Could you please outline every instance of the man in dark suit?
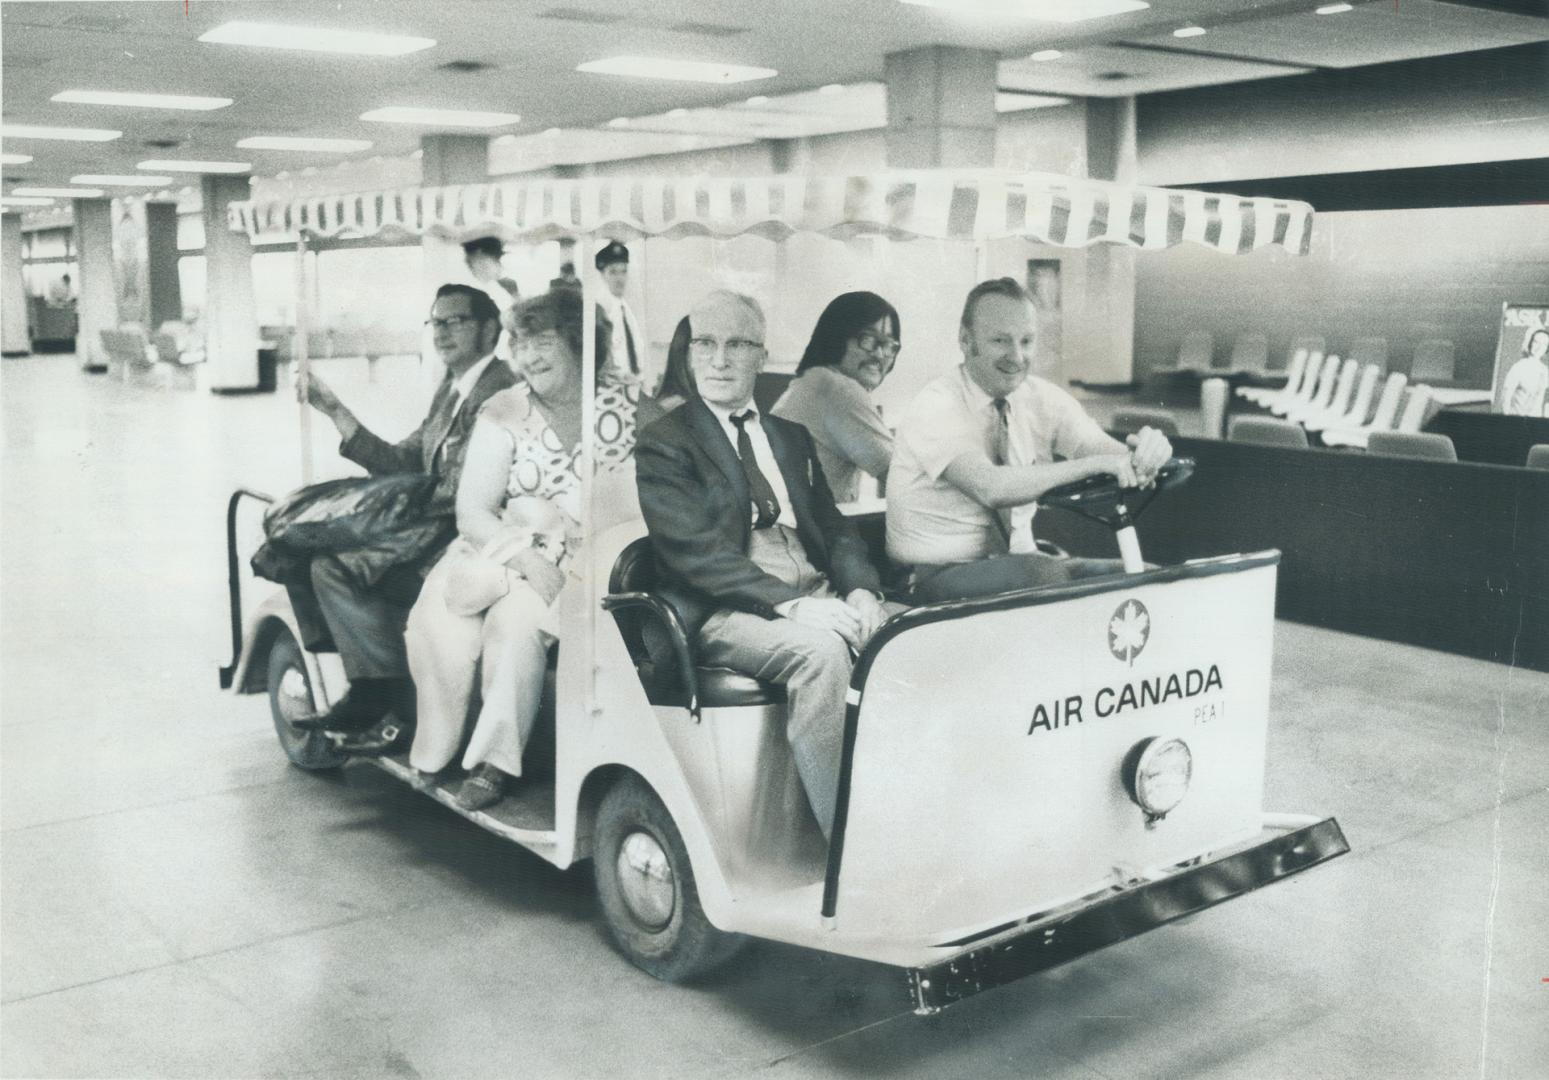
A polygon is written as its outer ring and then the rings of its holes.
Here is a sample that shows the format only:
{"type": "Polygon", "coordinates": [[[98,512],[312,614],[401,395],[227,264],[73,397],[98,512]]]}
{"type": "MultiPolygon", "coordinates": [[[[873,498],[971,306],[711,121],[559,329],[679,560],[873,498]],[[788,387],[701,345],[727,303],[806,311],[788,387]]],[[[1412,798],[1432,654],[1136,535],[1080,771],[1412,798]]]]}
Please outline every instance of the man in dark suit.
{"type": "MultiPolygon", "coordinates": [[[[436,478],[428,512],[452,516],[469,433],[485,399],[517,381],[509,367],[493,355],[501,327],[499,309],[485,292],[467,285],[447,284],[438,289],[428,322],[433,332],[433,344],[447,370],[421,426],[395,445],[367,430],[324,381],[314,373],[298,389],[298,396],[330,418],[342,436],[341,454],[375,475],[423,472],[436,478]]],[[[351,682],[350,691],[334,708],[308,725],[342,732],[369,727],[408,697],[408,670],[403,635],[406,618],[437,550],[413,563],[390,568],[373,589],[364,589],[336,556],[319,556],[312,561],[311,579],[316,602],[351,682]]],[[[359,746],[345,749],[370,749],[371,738],[359,746]]]]}
{"type": "Polygon", "coordinates": [[[701,660],[786,686],[788,706],[787,735],[813,812],[827,836],[833,824],[844,716],[852,657],[893,610],[882,602],[879,578],[853,525],[837,510],[805,427],[762,414],[753,404],[753,385],[765,362],[763,314],[751,297],[717,291],[693,308],[690,362],[700,395],[641,432],[636,449],[637,478],[642,511],[671,595],[697,635],[701,660]]]}

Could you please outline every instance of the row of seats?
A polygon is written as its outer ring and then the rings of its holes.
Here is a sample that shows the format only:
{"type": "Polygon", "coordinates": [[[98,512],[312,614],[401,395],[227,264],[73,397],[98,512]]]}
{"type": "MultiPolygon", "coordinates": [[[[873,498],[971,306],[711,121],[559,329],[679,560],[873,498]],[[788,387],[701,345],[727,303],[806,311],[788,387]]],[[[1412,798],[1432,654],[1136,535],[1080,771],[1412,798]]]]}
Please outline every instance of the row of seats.
{"type": "MultiPolygon", "coordinates": [[[[1214,335],[1204,331],[1192,331],[1183,335],[1177,358],[1171,366],[1153,367],[1153,373],[1183,372],[1207,376],[1238,375],[1267,376],[1269,353],[1267,335],[1260,333],[1238,334],[1229,349],[1217,353],[1214,335]]],[[[1456,352],[1453,341],[1443,339],[1423,339],[1415,345],[1407,377],[1416,382],[1445,383],[1455,380],[1456,352]]],[[[1382,370],[1389,368],[1389,343],[1385,337],[1355,339],[1348,351],[1348,357],[1363,366],[1375,364],[1382,370]]],[[[1292,338],[1289,351],[1293,358],[1298,352],[1324,354],[1327,342],[1321,335],[1303,335],[1292,338]]]]}
{"type": "Polygon", "coordinates": [[[1396,371],[1387,376],[1379,396],[1376,387],[1383,374],[1380,364],[1350,358],[1342,361],[1338,355],[1298,350],[1292,357],[1285,386],[1278,389],[1238,387],[1237,396],[1284,420],[1255,417],[1235,417],[1228,437],[1244,441],[1268,441],[1275,445],[1309,445],[1308,433],[1319,434],[1324,445],[1363,448],[1389,453],[1370,444],[1375,436],[1378,446],[1415,448],[1425,442],[1430,448],[1426,455],[1457,459],[1448,439],[1445,447],[1430,436],[1423,440],[1393,439],[1390,435],[1419,435],[1433,402],[1429,386],[1408,386],[1408,376],[1396,371]]]}

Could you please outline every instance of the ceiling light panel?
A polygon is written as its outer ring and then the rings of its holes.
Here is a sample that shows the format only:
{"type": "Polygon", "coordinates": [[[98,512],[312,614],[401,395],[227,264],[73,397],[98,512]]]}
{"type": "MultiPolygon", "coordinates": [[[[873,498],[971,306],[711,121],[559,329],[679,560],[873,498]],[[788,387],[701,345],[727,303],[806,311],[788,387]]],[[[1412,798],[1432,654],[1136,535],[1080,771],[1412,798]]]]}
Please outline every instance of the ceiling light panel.
{"type": "Polygon", "coordinates": [[[23,138],[91,142],[103,142],[115,140],[122,136],[122,132],[117,130],[88,128],[47,126],[0,123],[0,138],[23,138]]]}
{"type": "Polygon", "coordinates": [[[256,136],[243,138],[234,145],[240,149],[345,153],[370,149],[374,143],[366,140],[280,136],[256,136]]]}
{"type": "Polygon", "coordinates": [[[510,125],[519,122],[521,118],[519,114],[499,112],[427,108],[407,106],[390,106],[363,112],[359,118],[364,121],[442,127],[490,128],[510,125]]]}
{"type": "Polygon", "coordinates": [[[1074,23],[1147,9],[1151,5],[1141,0],[900,0],[913,5],[948,9],[955,14],[1006,16],[1044,22],[1074,23]]]}
{"type": "Polygon", "coordinates": [[[413,53],[434,46],[437,41],[428,38],[316,27],[233,20],[200,36],[200,42],[354,55],[397,56],[413,53]]]}
{"type": "Polygon", "coordinates": [[[42,197],[2,196],[0,200],[0,206],[14,207],[39,206],[53,205],[54,198],[42,197]]]}
{"type": "Polygon", "coordinates": [[[236,174],[250,172],[253,164],[245,162],[182,160],[148,160],[137,163],[136,168],[152,172],[187,173],[215,173],[236,174]]]}
{"type": "Polygon", "coordinates": [[[75,184],[132,187],[151,187],[169,184],[173,182],[172,176],[147,175],[80,174],[71,178],[70,183],[75,184]]]}
{"type": "Polygon", "coordinates": [[[33,161],[32,155],[21,154],[17,153],[0,153],[0,165],[8,165],[25,164],[33,161]]]}
{"type": "Polygon", "coordinates": [[[575,69],[580,72],[612,75],[633,78],[718,84],[729,84],[760,80],[775,77],[779,72],[768,68],[721,63],[631,56],[619,56],[580,64],[575,69]]]}
{"type": "Polygon", "coordinates": [[[62,103],[195,111],[211,111],[229,106],[234,102],[231,98],[148,93],[78,90],[68,90],[55,95],[50,100],[62,103]]]}
{"type": "Polygon", "coordinates": [[[57,197],[68,198],[91,198],[102,197],[105,193],[103,189],[84,187],[68,187],[19,186],[13,189],[12,194],[19,196],[40,197],[50,200],[57,197]]]}

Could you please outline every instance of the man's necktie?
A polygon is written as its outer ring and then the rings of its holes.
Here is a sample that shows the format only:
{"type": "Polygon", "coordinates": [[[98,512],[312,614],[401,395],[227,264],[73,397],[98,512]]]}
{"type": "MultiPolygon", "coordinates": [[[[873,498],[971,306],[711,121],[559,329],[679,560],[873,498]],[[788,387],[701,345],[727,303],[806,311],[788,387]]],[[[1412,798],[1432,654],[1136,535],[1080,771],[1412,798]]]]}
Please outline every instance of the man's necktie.
{"type": "Polygon", "coordinates": [[[630,372],[639,375],[639,367],[635,341],[629,325],[629,320],[621,307],[620,315],[623,325],[624,335],[630,372]]]}
{"type": "MultiPolygon", "coordinates": [[[[991,438],[991,459],[996,466],[1003,466],[1009,463],[1010,442],[1009,421],[1009,403],[1003,396],[992,399],[997,414],[991,438]]],[[[1010,530],[1008,520],[1009,512],[1002,510],[992,510],[992,514],[1003,538],[1009,546],[1010,530]]]]}
{"type": "Polygon", "coordinates": [[[991,457],[994,464],[1000,466],[1008,464],[1010,445],[1009,420],[1009,403],[1004,397],[995,397],[993,402],[997,415],[991,443],[991,457]]]}
{"type": "Polygon", "coordinates": [[[731,415],[731,419],[738,431],[737,448],[756,514],[754,528],[764,528],[774,524],[780,515],[780,506],[772,486],[758,466],[751,439],[746,424],[757,415],[751,409],[731,415]]]}
{"type": "Polygon", "coordinates": [[[423,448],[428,471],[433,471],[456,414],[459,398],[453,380],[449,377],[442,382],[432,400],[427,416],[423,448]]]}

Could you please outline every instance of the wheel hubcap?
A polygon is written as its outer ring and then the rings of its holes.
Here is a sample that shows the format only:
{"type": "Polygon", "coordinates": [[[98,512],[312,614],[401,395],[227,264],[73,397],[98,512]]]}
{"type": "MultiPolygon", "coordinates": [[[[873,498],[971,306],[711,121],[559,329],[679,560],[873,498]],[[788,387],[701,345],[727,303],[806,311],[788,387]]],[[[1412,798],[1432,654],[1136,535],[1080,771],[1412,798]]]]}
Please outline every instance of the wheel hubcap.
{"type": "Polygon", "coordinates": [[[670,921],[675,907],[675,888],[674,875],[666,853],[654,837],[642,830],[627,835],[620,847],[617,859],[617,876],[623,898],[633,917],[643,926],[652,930],[663,929],[670,921]]]}
{"type": "Polygon", "coordinates": [[[277,697],[281,714],[288,720],[310,714],[313,707],[311,694],[304,673],[297,668],[291,667],[285,671],[279,683],[277,697]]]}

